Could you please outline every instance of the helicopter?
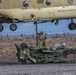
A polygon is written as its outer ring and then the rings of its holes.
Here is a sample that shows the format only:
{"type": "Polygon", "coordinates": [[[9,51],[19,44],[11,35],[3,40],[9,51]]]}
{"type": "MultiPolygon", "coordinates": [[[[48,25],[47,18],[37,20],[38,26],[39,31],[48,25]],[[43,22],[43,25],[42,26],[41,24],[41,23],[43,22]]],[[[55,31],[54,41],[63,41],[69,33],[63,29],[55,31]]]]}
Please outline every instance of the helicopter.
{"type": "Polygon", "coordinates": [[[13,31],[15,31],[17,29],[17,25],[14,23],[21,22],[34,22],[34,25],[36,25],[36,34],[37,32],[37,24],[42,23],[49,22],[49,21],[53,23],[54,21],[56,26],[57,24],[58,26],[59,20],[67,19],[71,19],[71,21],[68,26],[69,29],[71,30],[75,30],[76,28],[76,23],[74,23],[73,19],[75,19],[76,17],[76,0],[0,0],[0,32],[2,32],[4,28],[2,24],[3,23],[11,23],[9,28],[13,31]]]}

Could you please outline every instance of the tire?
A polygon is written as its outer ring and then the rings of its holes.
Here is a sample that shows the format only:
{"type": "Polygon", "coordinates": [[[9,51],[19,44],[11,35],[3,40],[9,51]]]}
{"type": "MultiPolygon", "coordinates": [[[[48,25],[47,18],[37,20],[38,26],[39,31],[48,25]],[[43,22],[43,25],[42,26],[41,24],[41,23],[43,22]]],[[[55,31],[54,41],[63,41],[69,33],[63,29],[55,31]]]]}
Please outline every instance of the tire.
{"type": "Polygon", "coordinates": [[[61,55],[60,53],[58,57],[67,58],[67,55],[63,53],[61,55]]]}
{"type": "Polygon", "coordinates": [[[76,24],[74,23],[70,23],[68,27],[70,30],[75,30],[76,28],[76,24]]]}
{"type": "Polygon", "coordinates": [[[2,32],[4,28],[2,27],[4,26],[0,25],[0,32],[2,32]]]}
{"type": "Polygon", "coordinates": [[[13,23],[13,24],[10,25],[10,30],[13,31],[17,30],[17,25],[13,23]]]}

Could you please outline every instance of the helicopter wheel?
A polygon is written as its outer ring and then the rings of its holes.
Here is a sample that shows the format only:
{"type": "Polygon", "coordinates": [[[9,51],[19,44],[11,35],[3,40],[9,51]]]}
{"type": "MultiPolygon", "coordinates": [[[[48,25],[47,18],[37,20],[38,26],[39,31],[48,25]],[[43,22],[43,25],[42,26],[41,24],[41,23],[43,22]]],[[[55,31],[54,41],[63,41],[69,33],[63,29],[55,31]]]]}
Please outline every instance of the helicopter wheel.
{"type": "Polygon", "coordinates": [[[0,32],[4,31],[3,30],[3,27],[0,23],[0,32]]]}
{"type": "Polygon", "coordinates": [[[10,25],[10,30],[13,31],[15,31],[17,29],[17,25],[13,23],[10,25]]]}
{"type": "Polygon", "coordinates": [[[76,28],[76,24],[74,23],[70,23],[68,27],[70,30],[75,30],[76,28]]]}

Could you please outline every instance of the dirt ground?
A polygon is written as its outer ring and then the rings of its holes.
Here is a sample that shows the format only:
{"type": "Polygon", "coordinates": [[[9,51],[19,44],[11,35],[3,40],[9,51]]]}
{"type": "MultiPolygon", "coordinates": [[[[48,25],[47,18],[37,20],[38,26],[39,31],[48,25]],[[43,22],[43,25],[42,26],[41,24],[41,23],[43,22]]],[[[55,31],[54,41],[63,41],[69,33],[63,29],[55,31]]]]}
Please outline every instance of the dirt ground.
{"type": "MultiPolygon", "coordinates": [[[[4,58],[8,57],[6,58],[12,57],[12,58],[16,57],[15,52],[16,54],[16,49],[15,44],[26,43],[27,45],[36,47],[36,41],[35,37],[19,37],[15,38],[14,37],[10,38],[0,38],[0,58],[4,58]]],[[[71,47],[76,48],[76,36],[66,36],[64,37],[47,37],[46,43],[46,47],[54,47],[55,44],[61,44],[65,43],[66,45],[66,47],[71,47]]]]}
{"type": "Polygon", "coordinates": [[[0,66],[0,75],[76,75],[76,64],[32,64],[28,65],[22,64],[24,65],[20,64],[22,65],[18,64],[19,65],[15,64],[14,65],[10,65],[0,66]]]}

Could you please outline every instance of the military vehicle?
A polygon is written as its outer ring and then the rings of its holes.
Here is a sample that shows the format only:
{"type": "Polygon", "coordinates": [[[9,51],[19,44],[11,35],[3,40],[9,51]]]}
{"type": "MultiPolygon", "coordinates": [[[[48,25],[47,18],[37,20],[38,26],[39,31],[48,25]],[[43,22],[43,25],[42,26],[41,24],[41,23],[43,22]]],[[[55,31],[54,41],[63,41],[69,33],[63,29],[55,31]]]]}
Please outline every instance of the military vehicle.
{"type": "Polygon", "coordinates": [[[76,58],[70,59],[69,59],[66,57],[70,54],[76,54],[76,49],[68,48],[67,48],[64,46],[60,46],[53,48],[50,47],[49,49],[47,48],[42,48],[36,49],[32,47],[30,47],[26,44],[25,43],[21,43],[20,45],[15,44],[17,50],[16,55],[18,58],[18,62],[24,63],[27,64],[34,63],[32,64],[43,63],[53,63],[51,62],[57,63],[68,62],[72,63],[70,62],[76,62],[76,58]]]}
{"type": "Polygon", "coordinates": [[[31,21],[35,23],[33,24],[44,23],[49,21],[54,22],[54,20],[56,20],[55,24],[57,25],[58,24],[58,20],[65,19],[71,19],[71,22],[68,27],[70,27],[68,28],[72,30],[76,29],[76,25],[73,21],[74,18],[76,18],[76,0],[0,0],[0,32],[3,31],[4,27],[3,29],[2,23],[8,22],[6,23],[13,23],[10,25],[10,29],[13,31],[15,31],[17,29],[17,25],[14,23],[19,22],[29,22],[31,21]]]}

